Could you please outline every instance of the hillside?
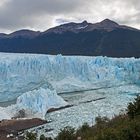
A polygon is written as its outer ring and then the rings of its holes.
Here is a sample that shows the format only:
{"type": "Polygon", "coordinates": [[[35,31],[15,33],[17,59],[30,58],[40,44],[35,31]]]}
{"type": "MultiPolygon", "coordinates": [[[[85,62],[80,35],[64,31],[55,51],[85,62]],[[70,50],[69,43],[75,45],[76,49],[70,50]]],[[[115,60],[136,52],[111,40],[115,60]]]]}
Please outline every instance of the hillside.
{"type": "Polygon", "coordinates": [[[92,24],[85,21],[81,23],[69,23],[52,28],[44,32],[38,32],[27,30],[22,30],[9,34],[5,34],[1,33],[0,36],[0,50],[1,52],[24,53],[29,53],[52,54],[74,55],[93,56],[100,56],[98,55],[113,57],[140,57],[140,30],[135,29],[130,27],[124,26],[117,23],[108,19],[106,19],[102,21],[101,22],[92,24]]]}

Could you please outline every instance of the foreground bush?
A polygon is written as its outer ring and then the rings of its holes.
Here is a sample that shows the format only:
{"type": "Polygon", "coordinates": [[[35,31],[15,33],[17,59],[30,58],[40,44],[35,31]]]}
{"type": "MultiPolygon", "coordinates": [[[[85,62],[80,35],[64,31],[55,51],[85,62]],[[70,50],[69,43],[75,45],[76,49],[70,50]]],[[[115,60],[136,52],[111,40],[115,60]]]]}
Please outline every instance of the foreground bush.
{"type": "Polygon", "coordinates": [[[40,138],[40,140],[46,140],[46,137],[43,135],[41,135],[40,138]]]}
{"type": "Polygon", "coordinates": [[[75,129],[71,127],[67,127],[62,130],[61,131],[57,137],[56,136],[56,140],[72,140],[76,139],[75,133],[75,129]]]}
{"type": "Polygon", "coordinates": [[[36,134],[27,132],[26,135],[26,136],[25,140],[36,140],[37,139],[37,135],[36,134]]]}
{"type": "Polygon", "coordinates": [[[133,119],[137,116],[140,115],[140,96],[138,96],[133,103],[129,103],[127,110],[127,113],[130,118],[133,119]]]}

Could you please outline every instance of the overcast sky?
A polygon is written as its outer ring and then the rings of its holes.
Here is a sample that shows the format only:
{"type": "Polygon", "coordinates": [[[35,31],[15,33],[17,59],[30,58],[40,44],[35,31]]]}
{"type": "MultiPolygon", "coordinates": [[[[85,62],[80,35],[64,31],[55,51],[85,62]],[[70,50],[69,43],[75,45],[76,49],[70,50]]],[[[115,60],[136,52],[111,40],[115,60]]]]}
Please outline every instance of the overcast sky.
{"type": "Polygon", "coordinates": [[[70,22],[72,21],[77,22],[81,22],[84,20],[86,20],[91,23],[98,22],[106,18],[108,18],[117,22],[120,24],[124,24],[135,27],[140,29],[140,0],[0,0],[0,32],[4,32],[8,33],[16,30],[23,29],[27,29],[38,30],[43,31],[49,28],[66,22],[70,22]]]}

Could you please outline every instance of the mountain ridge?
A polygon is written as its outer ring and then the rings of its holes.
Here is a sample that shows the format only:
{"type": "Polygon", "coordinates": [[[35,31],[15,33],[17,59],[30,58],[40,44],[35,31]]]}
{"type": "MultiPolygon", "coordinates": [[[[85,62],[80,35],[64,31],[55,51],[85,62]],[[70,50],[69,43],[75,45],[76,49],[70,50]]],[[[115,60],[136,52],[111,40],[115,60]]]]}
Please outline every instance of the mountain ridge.
{"type": "Polygon", "coordinates": [[[86,21],[84,21],[80,23],[76,23],[72,22],[60,25],[49,29],[43,32],[29,30],[25,29],[17,31],[14,32],[9,34],[5,34],[1,33],[0,36],[0,52],[24,53],[29,53],[48,54],[57,55],[55,54],[72,55],[95,56],[100,56],[98,55],[113,57],[140,57],[140,30],[127,26],[123,25],[119,25],[119,24],[109,19],[106,19],[102,21],[97,23],[89,23],[86,21]]]}
{"type": "Polygon", "coordinates": [[[23,34],[24,31],[26,33],[24,34],[30,33],[34,33],[40,35],[38,34],[42,34],[52,31],[52,30],[60,27],[60,28],[63,27],[65,27],[65,28],[73,25],[74,27],[74,25],[77,26],[83,25],[86,26],[86,25],[90,26],[88,25],[92,26],[92,30],[97,29],[101,29],[105,28],[103,29],[110,28],[116,28],[114,27],[119,28],[124,28],[124,29],[126,28],[134,30],[140,31],[139,29],[124,25],[121,25],[116,22],[113,21],[109,19],[105,19],[100,22],[94,23],[90,23],[85,20],[80,23],[71,22],[63,24],[61,24],[57,26],[53,27],[41,32],[42,31],[34,31],[29,29],[25,29],[17,30],[8,34],[4,33],[0,33],[0,37],[3,36],[10,36],[18,34],[20,35],[19,33],[23,34]]]}

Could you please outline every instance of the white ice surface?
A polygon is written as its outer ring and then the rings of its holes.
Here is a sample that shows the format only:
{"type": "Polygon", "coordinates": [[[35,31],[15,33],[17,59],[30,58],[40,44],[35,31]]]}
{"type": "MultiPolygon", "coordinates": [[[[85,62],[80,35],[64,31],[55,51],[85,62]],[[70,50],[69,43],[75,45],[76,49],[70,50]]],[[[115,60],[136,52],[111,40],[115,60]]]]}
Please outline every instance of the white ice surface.
{"type": "Polygon", "coordinates": [[[0,120],[7,119],[11,119],[12,115],[8,112],[8,110],[2,107],[0,107],[0,120]]]}

